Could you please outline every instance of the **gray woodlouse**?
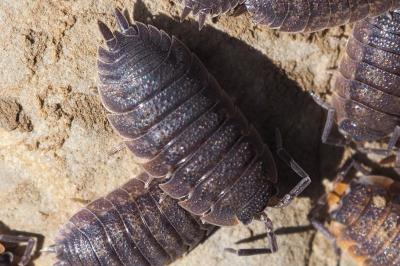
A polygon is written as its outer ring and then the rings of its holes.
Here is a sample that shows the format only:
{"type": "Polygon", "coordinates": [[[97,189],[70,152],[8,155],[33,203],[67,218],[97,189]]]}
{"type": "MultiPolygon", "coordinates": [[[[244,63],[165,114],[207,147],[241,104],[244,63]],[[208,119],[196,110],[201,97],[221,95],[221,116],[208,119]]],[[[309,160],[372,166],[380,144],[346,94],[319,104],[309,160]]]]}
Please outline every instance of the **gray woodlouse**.
{"type": "Polygon", "coordinates": [[[328,114],[322,138],[322,142],[344,145],[343,140],[330,138],[333,122],[337,123],[341,132],[345,137],[347,142],[352,139],[357,142],[376,141],[391,136],[388,145],[388,152],[394,148],[400,135],[400,107],[400,87],[400,14],[395,10],[391,17],[384,15],[374,18],[369,18],[360,22],[356,23],[353,33],[348,42],[346,53],[341,62],[338,75],[336,78],[331,106],[321,103],[324,108],[328,109],[328,114]]]}
{"type": "MultiPolygon", "coordinates": [[[[48,248],[57,254],[57,265],[136,265],[165,265],[174,261],[192,249],[205,239],[216,227],[209,225],[203,225],[199,219],[179,207],[175,199],[164,197],[162,192],[155,183],[147,189],[144,183],[137,179],[133,179],[124,185],[105,196],[94,201],[75,214],[62,228],[59,232],[54,245],[48,248]]],[[[147,174],[142,173],[138,178],[143,180],[147,174]]]]}
{"type": "Polygon", "coordinates": [[[17,265],[20,266],[25,266],[29,264],[34,253],[36,247],[37,241],[36,237],[26,236],[22,235],[0,234],[0,265],[5,266],[17,265]],[[12,250],[21,244],[26,245],[24,252],[19,260],[20,261],[16,261],[15,255],[12,250]]]}
{"type": "Polygon", "coordinates": [[[312,32],[361,20],[367,17],[372,17],[377,16],[400,7],[400,2],[397,0],[363,0],[361,1],[333,0],[244,0],[240,1],[236,0],[215,1],[209,0],[186,0],[184,3],[184,10],[181,16],[182,20],[191,12],[196,15],[200,16],[198,20],[200,28],[204,25],[205,19],[207,15],[216,16],[227,12],[244,3],[255,23],[269,26],[271,28],[278,29],[285,32],[312,32]]]}
{"type": "Polygon", "coordinates": [[[276,250],[272,224],[265,211],[267,206],[284,207],[311,183],[310,177],[293,160],[282,147],[278,137],[278,155],[301,177],[301,181],[287,194],[281,198],[277,198],[277,174],[274,160],[268,147],[264,144],[255,128],[251,126],[199,60],[182,42],[153,27],[138,23],[131,26],[126,18],[117,9],[116,18],[121,31],[112,32],[105,24],[99,22],[100,31],[105,39],[109,50],[99,47],[98,69],[100,82],[98,87],[102,102],[109,112],[108,119],[118,134],[122,136],[127,147],[135,156],[138,162],[152,178],[162,178],[164,182],[160,186],[169,196],[179,200],[179,205],[195,215],[201,216],[201,221],[220,226],[231,226],[239,223],[248,224],[255,218],[265,223],[272,248],[266,249],[237,251],[242,254],[269,252],[276,250]]]}
{"type": "Polygon", "coordinates": [[[377,16],[400,7],[400,1],[396,0],[313,0],[247,0],[246,5],[247,9],[252,15],[254,20],[258,23],[287,32],[311,32],[358,21],[368,17],[372,17],[377,16]]]}
{"type": "Polygon", "coordinates": [[[348,254],[360,265],[379,266],[400,265],[400,200],[400,183],[388,177],[371,175],[360,165],[352,160],[338,177],[331,191],[321,197],[316,206],[310,214],[312,223],[319,231],[334,243],[336,247],[348,254]],[[362,175],[349,180],[348,173],[352,167],[362,171],[362,175]],[[326,227],[324,221],[328,223],[326,227]]]}

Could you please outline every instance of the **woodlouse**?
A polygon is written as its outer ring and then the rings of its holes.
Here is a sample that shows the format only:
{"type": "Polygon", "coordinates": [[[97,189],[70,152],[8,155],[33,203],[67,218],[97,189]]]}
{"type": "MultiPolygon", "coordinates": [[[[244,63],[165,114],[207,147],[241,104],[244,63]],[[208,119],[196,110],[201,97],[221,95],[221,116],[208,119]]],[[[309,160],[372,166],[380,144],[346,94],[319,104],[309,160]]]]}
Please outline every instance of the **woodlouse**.
{"type": "MultiPolygon", "coordinates": [[[[164,197],[162,192],[155,183],[147,189],[144,183],[137,179],[132,179],[124,185],[105,196],[94,201],[75,214],[62,228],[56,238],[55,245],[49,248],[57,254],[57,265],[147,265],[165,265],[174,261],[203,241],[216,227],[209,225],[203,225],[200,220],[182,209],[172,198],[164,197]]],[[[137,178],[142,179],[147,178],[144,173],[137,178]]]]}
{"type": "Polygon", "coordinates": [[[368,17],[372,17],[377,16],[400,7],[400,2],[397,0],[368,0],[358,1],[350,0],[348,1],[338,0],[252,0],[247,0],[246,5],[247,9],[253,17],[254,20],[258,23],[287,32],[311,32],[358,21],[368,17]]]}
{"type": "Polygon", "coordinates": [[[336,247],[348,254],[360,265],[381,266],[400,265],[400,255],[398,251],[400,250],[400,207],[399,203],[400,183],[388,177],[371,175],[366,170],[362,170],[362,166],[351,160],[351,162],[339,176],[332,189],[319,200],[318,204],[312,211],[310,216],[313,226],[335,243],[336,247]],[[356,169],[364,171],[362,175],[349,180],[347,174],[354,165],[356,169]],[[324,220],[329,223],[326,227],[324,224],[324,220]],[[321,219],[323,213],[325,217],[321,219]],[[326,211],[328,218],[326,219],[326,211]]]}
{"type": "MultiPolygon", "coordinates": [[[[135,156],[138,162],[151,177],[163,178],[163,182],[160,186],[169,196],[179,200],[179,205],[194,214],[201,216],[202,221],[220,226],[231,226],[239,223],[248,224],[255,218],[262,220],[267,226],[271,242],[276,243],[272,239],[272,224],[264,211],[267,206],[284,207],[312,181],[302,168],[296,164],[279,143],[278,155],[301,177],[301,181],[287,194],[282,198],[277,198],[277,173],[274,160],[268,146],[264,144],[255,128],[251,126],[199,60],[183,43],[152,26],[146,26],[141,23],[130,25],[127,19],[117,9],[116,18],[121,31],[112,32],[105,24],[99,22],[100,30],[109,49],[99,48],[98,66],[100,83],[98,87],[102,102],[109,112],[108,119],[118,134],[122,136],[127,147],[135,156]]],[[[270,248],[263,251],[270,252],[270,248]]]]}
{"type": "Polygon", "coordinates": [[[394,148],[400,135],[400,97],[399,87],[400,83],[400,36],[400,14],[395,10],[390,17],[385,15],[374,18],[369,18],[360,22],[356,23],[353,33],[348,42],[346,53],[342,59],[334,87],[331,106],[325,105],[320,102],[328,111],[327,119],[322,137],[324,143],[344,144],[343,140],[335,139],[330,136],[333,123],[337,123],[341,132],[345,137],[347,142],[352,139],[357,142],[374,141],[383,139],[391,135],[388,146],[388,151],[394,148]]]}
{"type": "Polygon", "coordinates": [[[241,1],[237,0],[226,1],[198,0],[186,0],[184,3],[184,10],[181,17],[183,20],[191,11],[195,15],[199,15],[199,20],[200,29],[204,24],[207,15],[216,16],[234,9],[238,4],[244,4],[251,15],[255,23],[269,26],[271,28],[278,29],[285,32],[312,32],[361,20],[367,17],[372,17],[380,15],[386,12],[400,8],[400,2],[396,0],[345,1],[341,0],[274,0],[245,0],[241,1]]]}
{"type": "Polygon", "coordinates": [[[37,238],[35,237],[20,235],[0,234],[0,265],[5,266],[17,265],[20,266],[25,266],[29,264],[33,255],[34,255],[37,243],[37,238]],[[26,246],[22,255],[17,261],[13,250],[15,250],[18,246],[22,244],[26,246]]]}

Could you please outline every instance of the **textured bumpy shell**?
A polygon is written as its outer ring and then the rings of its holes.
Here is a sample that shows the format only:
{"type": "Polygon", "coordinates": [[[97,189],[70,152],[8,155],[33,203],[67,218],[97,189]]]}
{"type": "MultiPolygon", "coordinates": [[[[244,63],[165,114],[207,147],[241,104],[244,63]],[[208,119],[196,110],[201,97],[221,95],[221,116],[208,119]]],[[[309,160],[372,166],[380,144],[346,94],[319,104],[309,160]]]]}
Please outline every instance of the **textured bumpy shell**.
{"type": "Polygon", "coordinates": [[[336,238],[337,245],[357,261],[359,265],[381,266],[400,265],[400,206],[398,201],[399,189],[399,184],[388,178],[379,176],[364,176],[359,180],[353,181],[349,184],[340,183],[336,185],[334,193],[328,194],[328,204],[331,208],[330,213],[331,220],[329,229],[336,238]]]}
{"type": "Polygon", "coordinates": [[[367,17],[372,17],[380,15],[386,12],[400,7],[400,1],[396,0],[247,0],[245,3],[248,10],[251,14],[256,23],[267,25],[272,28],[275,28],[285,32],[311,32],[320,30],[361,20],[367,17]]]}
{"type": "MultiPolygon", "coordinates": [[[[200,28],[202,28],[204,24],[206,17],[209,16],[215,17],[233,10],[236,7],[244,2],[246,0],[183,0],[184,8],[181,17],[183,19],[192,12],[196,16],[197,14],[200,28]]],[[[182,0],[177,1],[182,2],[182,0]]]]}
{"type": "MultiPolygon", "coordinates": [[[[123,186],[107,195],[94,201],[74,215],[60,231],[56,241],[57,261],[56,265],[71,265],[75,266],[82,265],[166,265],[180,257],[204,240],[215,227],[208,225],[203,225],[201,221],[178,206],[177,202],[171,198],[162,196],[162,192],[156,184],[146,189],[143,182],[136,179],[133,179],[123,186]]],[[[145,178],[144,174],[138,178],[145,178]]]]}
{"type": "MultiPolygon", "coordinates": [[[[246,224],[250,222],[254,216],[264,210],[269,200],[276,192],[275,186],[277,175],[274,161],[269,149],[262,141],[255,129],[251,127],[196,56],[192,54],[182,42],[151,26],[136,24],[113,34],[102,24],[101,29],[109,45],[109,51],[100,47],[98,63],[100,81],[99,90],[104,106],[111,112],[107,117],[114,128],[124,139],[127,147],[135,156],[146,172],[165,181],[160,187],[170,196],[180,200],[179,204],[190,212],[200,216],[203,221],[217,225],[235,225],[240,221],[246,224]]],[[[125,18],[116,14],[120,24],[126,24],[125,18]]]]}
{"type": "Polygon", "coordinates": [[[392,19],[385,15],[365,20],[356,24],[353,33],[348,42],[346,54],[342,59],[340,66],[340,72],[335,82],[334,93],[332,100],[332,105],[335,109],[337,122],[340,128],[345,134],[350,136],[356,141],[370,141],[380,139],[392,133],[395,127],[400,124],[400,25],[400,15],[397,11],[392,13],[392,19]]]}

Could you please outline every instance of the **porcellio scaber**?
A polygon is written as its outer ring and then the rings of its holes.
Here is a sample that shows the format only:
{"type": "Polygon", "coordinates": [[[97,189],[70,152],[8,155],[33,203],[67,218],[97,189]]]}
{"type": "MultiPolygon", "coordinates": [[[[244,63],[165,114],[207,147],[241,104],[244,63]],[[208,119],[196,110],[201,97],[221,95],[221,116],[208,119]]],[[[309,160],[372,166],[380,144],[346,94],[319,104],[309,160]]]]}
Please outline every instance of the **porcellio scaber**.
{"type": "Polygon", "coordinates": [[[267,206],[284,207],[310,183],[310,178],[279,145],[278,153],[293,169],[301,177],[301,181],[287,194],[281,198],[277,198],[277,172],[274,159],[267,145],[263,143],[257,131],[251,126],[199,60],[181,41],[156,28],[138,22],[133,25],[117,9],[116,18],[121,31],[112,32],[105,24],[99,22],[99,27],[109,49],[99,47],[98,67],[100,83],[98,87],[102,102],[109,112],[108,119],[117,133],[122,136],[127,147],[133,154],[138,162],[151,178],[145,181],[149,184],[154,177],[163,180],[159,187],[169,196],[179,200],[179,205],[188,211],[199,216],[203,222],[221,226],[231,226],[239,223],[248,224],[255,218],[262,220],[266,225],[272,239],[272,223],[264,211],[267,206]]]}
{"type": "Polygon", "coordinates": [[[339,144],[344,141],[330,139],[332,124],[336,121],[340,130],[347,140],[351,139],[357,142],[374,141],[381,140],[391,136],[388,145],[388,151],[394,148],[400,135],[400,97],[400,15],[398,11],[394,11],[391,16],[384,15],[374,18],[366,19],[356,24],[347,45],[346,53],[342,59],[335,82],[331,106],[324,105],[328,110],[328,116],[322,138],[323,142],[331,142],[339,144]]]}
{"type": "Polygon", "coordinates": [[[198,15],[200,28],[204,25],[205,19],[207,15],[216,16],[234,9],[239,4],[243,3],[255,22],[255,23],[263,25],[286,32],[312,32],[361,20],[367,17],[372,17],[380,15],[386,12],[400,8],[400,1],[396,0],[368,0],[359,1],[351,0],[349,1],[339,0],[256,0],[230,1],[192,0],[186,0],[184,3],[184,10],[181,16],[183,19],[192,11],[193,15],[198,15]]]}
{"type": "Polygon", "coordinates": [[[400,264],[400,256],[399,252],[400,246],[400,184],[392,179],[384,176],[371,175],[364,169],[362,175],[349,179],[347,175],[354,165],[358,170],[363,167],[352,160],[340,175],[330,191],[319,200],[318,205],[311,211],[311,220],[314,226],[333,242],[339,249],[351,256],[358,265],[371,266],[394,266],[400,264]],[[327,221],[327,227],[323,224],[327,221]]]}
{"type": "Polygon", "coordinates": [[[246,6],[256,23],[267,25],[272,28],[275,28],[285,32],[312,32],[332,27],[354,22],[359,21],[367,17],[374,17],[395,9],[400,7],[400,1],[396,0],[364,0],[360,1],[350,0],[347,1],[339,0],[252,0],[246,0],[246,6]]]}
{"type": "MultiPolygon", "coordinates": [[[[204,224],[196,217],[183,210],[172,198],[164,197],[162,192],[156,184],[146,188],[144,183],[137,179],[133,179],[124,185],[105,196],[94,201],[75,214],[61,229],[55,241],[55,245],[51,247],[57,255],[57,261],[55,265],[72,265],[76,266],[83,265],[165,265],[174,261],[192,249],[208,237],[217,227],[204,224]]],[[[143,179],[146,174],[142,173],[138,178],[143,179]]]]}

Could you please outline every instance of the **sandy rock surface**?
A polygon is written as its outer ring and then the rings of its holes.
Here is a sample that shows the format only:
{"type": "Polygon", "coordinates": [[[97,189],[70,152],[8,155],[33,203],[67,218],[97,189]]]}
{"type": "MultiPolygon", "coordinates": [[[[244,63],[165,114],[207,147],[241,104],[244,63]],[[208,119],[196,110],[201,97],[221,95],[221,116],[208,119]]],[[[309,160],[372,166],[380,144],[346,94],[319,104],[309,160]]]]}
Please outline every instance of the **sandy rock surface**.
{"type": "MultiPolygon", "coordinates": [[[[209,21],[200,33],[192,17],[181,24],[178,19],[180,7],[168,0],[149,1],[87,0],[63,1],[1,0],[0,5],[0,200],[0,231],[14,230],[31,232],[42,235],[40,246],[50,246],[58,229],[71,215],[88,202],[112,190],[137,174],[139,170],[128,151],[122,151],[111,157],[107,153],[119,143],[119,138],[112,131],[96,94],[96,49],[102,41],[95,22],[99,19],[115,26],[112,14],[114,7],[125,8],[136,20],[153,24],[178,37],[195,52],[262,135],[268,144],[274,146],[274,127],[281,130],[285,146],[312,177],[313,183],[302,196],[286,209],[271,209],[271,216],[279,233],[278,238],[280,249],[276,254],[241,258],[223,252],[223,248],[235,246],[236,241],[251,236],[251,231],[243,226],[221,229],[203,245],[174,265],[336,265],[337,258],[329,242],[309,228],[308,214],[313,202],[323,191],[322,180],[332,178],[342,158],[342,150],[320,144],[320,137],[325,116],[322,109],[314,103],[308,92],[313,91],[325,99],[331,92],[332,74],[343,51],[350,27],[340,27],[314,34],[285,34],[254,25],[247,14],[237,17],[223,16],[209,21]]],[[[282,182],[281,192],[289,189],[297,179],[284,165],[279,165],[282,182]]],[[[54,261],[53,255],[42,255],[35,260],[35,265],[51,265],[54,261]]],[[[253,223],[251,227],[255,235],[263,233],[261,224],[253,223]]],[[[264,241],[251,241],[250,246],[262,246],[264,241]]]]}

